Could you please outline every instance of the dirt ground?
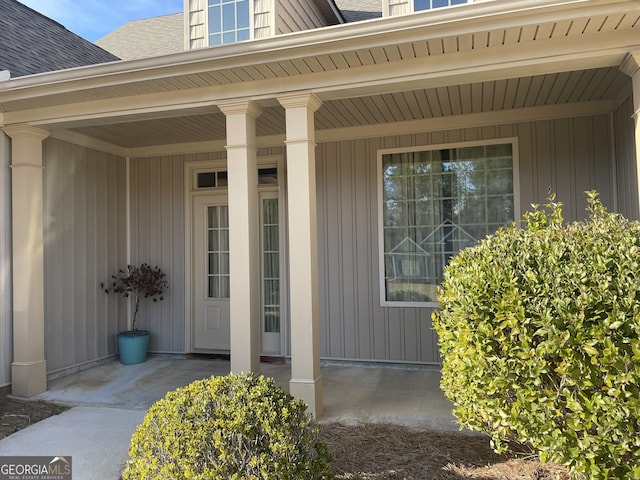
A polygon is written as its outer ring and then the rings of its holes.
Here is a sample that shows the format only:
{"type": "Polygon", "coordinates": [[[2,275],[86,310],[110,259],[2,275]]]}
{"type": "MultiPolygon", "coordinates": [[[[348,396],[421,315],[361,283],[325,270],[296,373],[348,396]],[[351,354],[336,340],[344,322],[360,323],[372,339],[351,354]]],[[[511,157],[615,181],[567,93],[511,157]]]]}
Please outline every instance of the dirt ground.
{"type": "MultiPolygon", "coordinates": [[[[498,456],[490,448],[488,439],[483,436],[414,430],[400,426],[371,424],[353,426],[332,423],[321,425],[321,438],[327,445],[334,459],[333,467],[337,480],[462,480],[466,479],[491,480],[569,480],[570,476],[565,468],[555,465],[541,465],[537,459],[530,457],[498,456]]],[[[0,439],[41,420],[64,411],[66,407],[39,401],[23,401],[7,398],[8,389],[0,389],[0,439]]]]}
{"type": "Polygon", "coordinates": [[[53,404],[40,401],[20,401],[6,397],[10,393],[8,388],[0,388],[0,439],[4,438],[32,424],[51,416],[63,412],[66,408],[53,404]]]}

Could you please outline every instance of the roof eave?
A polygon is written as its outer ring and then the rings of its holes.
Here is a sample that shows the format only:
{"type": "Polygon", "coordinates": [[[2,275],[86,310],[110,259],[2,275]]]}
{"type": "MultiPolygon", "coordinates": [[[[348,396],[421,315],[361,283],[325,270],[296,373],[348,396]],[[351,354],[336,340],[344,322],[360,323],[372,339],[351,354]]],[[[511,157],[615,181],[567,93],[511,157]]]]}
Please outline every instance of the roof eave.
{"type": "Polygon", "coordinates": [[[466,5],[462,8],[455,8],[421,12],[410,15],[391,17],[334,26],[282,35],[270,38],[137,59],[118,61],[26,76],[0,81],[0,99],[6,94],[16,93],[23,90],[42,89],[49,90],[45,94],[55,93],[56,88],[65,91],[65,84],[73,83],[75,88],[84,83],[90,88],[95,87],[96,83],[105,85],[170,76],[176,72],[187,73],[208,70],[212,68],[231,68],[248,64],[276,61],[300,56],[332,53],[351,43],[353,49],[371,45],[374,38],[381,43],[387,43],[391,40],[410,41],[413,33],[424,38],[426,28],[431,36],[471,31],[481,23],[484,29],[492,21],[491,28],[508,27],[528,16],[531,21],[557,18],[564,11],[567,15],[580,9],[583,14],[598,14],[613,8],[623,9],[638,4],[633,0],[572,0],[559,2],[555,0],[496,0],[466,5]]]}

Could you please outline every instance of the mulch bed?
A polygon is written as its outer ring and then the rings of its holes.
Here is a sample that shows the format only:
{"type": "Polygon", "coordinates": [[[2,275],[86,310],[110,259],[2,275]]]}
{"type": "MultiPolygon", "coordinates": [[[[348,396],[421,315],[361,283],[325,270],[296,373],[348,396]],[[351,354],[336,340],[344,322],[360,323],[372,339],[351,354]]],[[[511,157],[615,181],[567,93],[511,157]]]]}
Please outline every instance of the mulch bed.
{"type": "Polygon", "coordinates": [[[491,450],[488,438],[478,435],[421,431],[395,425],[379,424],[346,425],[331,423],[321,425],[321,440],[326,443],[334,459],[333,467],[337,479],[354,480],[451,480],[471,479],[492,480],[567,480],[571,478],[564,467],[552,464],[543,465],[533,456],[498,455],[491,450]]]}
{"type": "Polygon", "coordinates": [[[46,418],[63,412],[68,408],[53,404],[41,401],[29,401],[17,400],[7,397],[9,391],[8,388],[0,388],[0,439],[4,438],[30,425],[46,418]]]}

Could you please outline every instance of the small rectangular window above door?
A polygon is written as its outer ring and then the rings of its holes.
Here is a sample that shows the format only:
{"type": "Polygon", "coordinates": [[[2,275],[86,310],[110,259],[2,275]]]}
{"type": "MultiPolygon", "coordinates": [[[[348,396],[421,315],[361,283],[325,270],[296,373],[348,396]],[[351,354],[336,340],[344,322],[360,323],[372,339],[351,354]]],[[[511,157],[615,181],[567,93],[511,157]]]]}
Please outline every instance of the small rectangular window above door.
{"type": "Polygon", "coordinates": [[[207,189],[226,188],[228,185],[228,177],[226,171],[196,171],[194,173],[195,177],[194,184],[196,190],[207,189]]]}

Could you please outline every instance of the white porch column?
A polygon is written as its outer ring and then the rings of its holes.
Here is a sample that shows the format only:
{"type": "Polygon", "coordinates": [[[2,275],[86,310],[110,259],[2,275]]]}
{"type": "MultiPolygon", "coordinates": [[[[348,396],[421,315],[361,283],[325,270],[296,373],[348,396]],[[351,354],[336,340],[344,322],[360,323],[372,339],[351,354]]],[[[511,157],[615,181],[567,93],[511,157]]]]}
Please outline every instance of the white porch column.
{"type": "Polygon", "coordinates": [[[9,126],[2,129],[12,140],[11,162],[12,176],[13,296],[13,345],[14,357],[12,365],[12,393],[17,396],[29,397],[46,391],[45,331],[44,318],[44,269],[43,246],[43,140],[49,135],[46,131],[30,126],[9,126]]]}
{"type": "Polygon", "coordinates": [[[255,120],[263,111],[251,101],[218,106],[226,116],[229,220],[230,280],[230,329],[231,371],[235,373],[260,371],[260,249],[259,244],[256,145],[255,120]]]}
{"type": "Polygon", "coordinates": [[[290,289],[292,377],[290,381],[290,393],[295,397],[303,400],[308,404],[310,413],[316,418],[321,418],[323,409],[322,392],[322,379],[320,367],[318,284],[317,231],[314,113],[322,103],[314,94],[301,94],[278,98],[279,102],[286,110],[287,185],[288,190],[290,289]]]}
{"type": "Polygon", "coordinates": [[[638,192],[637,205],[640,211],[640,51],[630,52],[619,69],[632,78],[633,92],[634,112],[633,117],[635,121],[635,148],[636,158],[637,180],[638,192]]]}

